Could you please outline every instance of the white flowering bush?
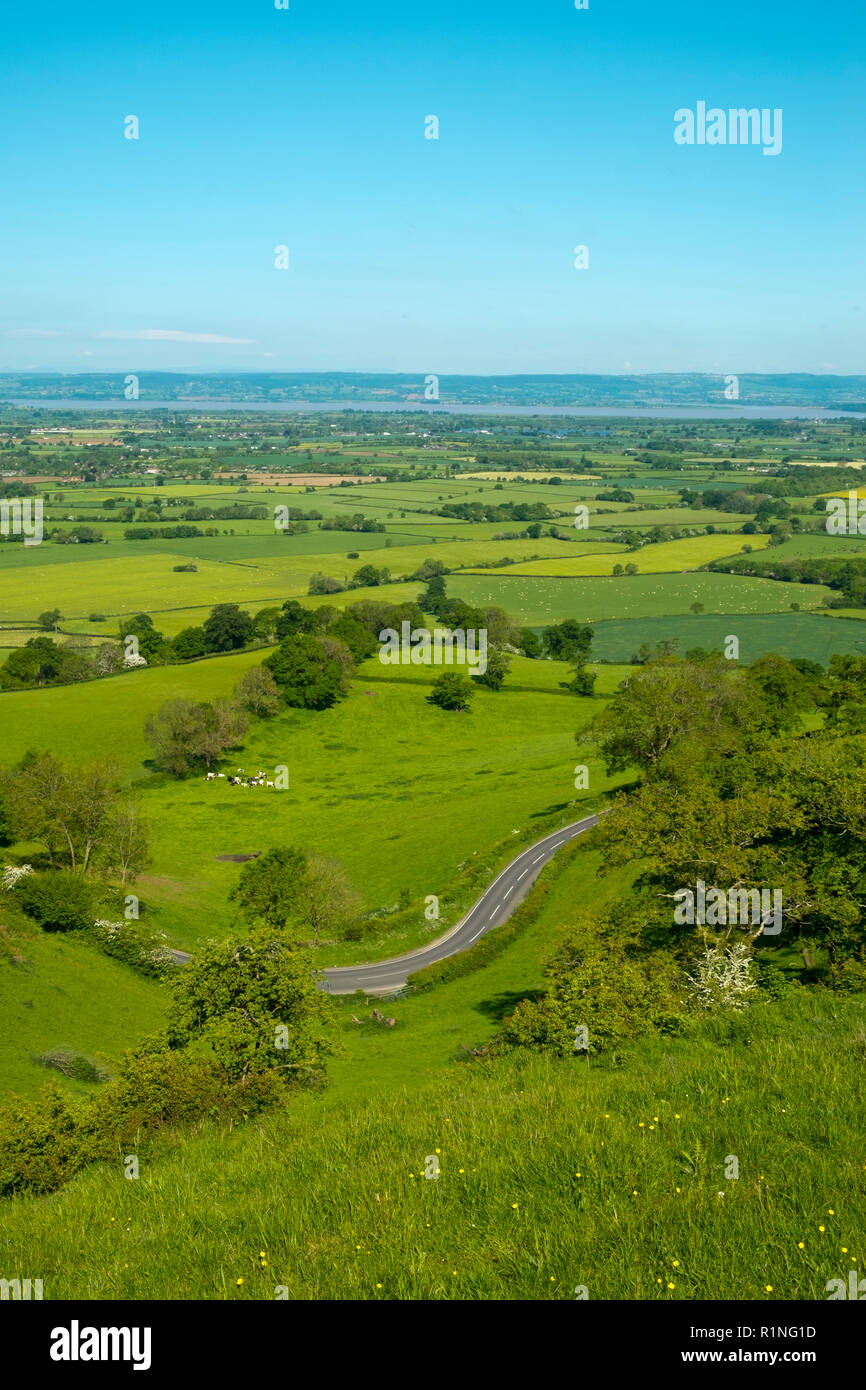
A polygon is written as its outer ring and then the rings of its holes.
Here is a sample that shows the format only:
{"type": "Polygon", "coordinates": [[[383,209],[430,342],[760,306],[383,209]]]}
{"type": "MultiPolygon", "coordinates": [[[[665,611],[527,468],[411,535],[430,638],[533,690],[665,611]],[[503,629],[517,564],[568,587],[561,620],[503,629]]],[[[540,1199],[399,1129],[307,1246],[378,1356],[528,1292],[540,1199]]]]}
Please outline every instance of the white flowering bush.
{"type": "Polygon", "coordinates": [[[690,993],[694,1002],[700,1007],[709,1011],[728,1009],[742,1011],[749,1002],[749,997],[758,987],[753,975],[753,962],[748,946],[741,943],[726,947],[712,946],[705,951],[699,960],[695,971],[687,976],[690,993]]]}
{"type": "Polygon", "coordinates": [[[141,667],[146,667],[148,663],[144,657],[139,654],[129,654],[124,656],[123,663],[124,669],[131,669],[141,667]]]}
{"type": "Polygon", "coordinates": [[[5,890],[10,891],[14,888],[22,878],[33,873],[32,865],[27,864],[19,866],[6,866],[2,872],[2,885],[5,890]]]}
{"type": "Polygon", "coordinates": [[[141,973],[158,978],[164,978],[176,970],[177,964],[169,949],[163,944],[167,938],[163,932],[150,932],[136,921],[114,921],[98,918],[93,924],[92,934],[96,942],[106,954],[121,960],[141,973]]]}

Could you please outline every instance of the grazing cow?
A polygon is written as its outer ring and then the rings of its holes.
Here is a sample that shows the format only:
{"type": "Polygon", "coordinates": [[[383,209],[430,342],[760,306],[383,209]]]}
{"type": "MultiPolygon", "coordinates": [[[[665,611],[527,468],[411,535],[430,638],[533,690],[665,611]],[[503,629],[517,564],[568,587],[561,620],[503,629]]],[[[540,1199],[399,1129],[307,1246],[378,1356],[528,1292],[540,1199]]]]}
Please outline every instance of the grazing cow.
{"type": "Polygon", "coordinates": [[[274,788],[274,784],[273,781],[267,781],[266,786],[270,788],[274,788]]]}

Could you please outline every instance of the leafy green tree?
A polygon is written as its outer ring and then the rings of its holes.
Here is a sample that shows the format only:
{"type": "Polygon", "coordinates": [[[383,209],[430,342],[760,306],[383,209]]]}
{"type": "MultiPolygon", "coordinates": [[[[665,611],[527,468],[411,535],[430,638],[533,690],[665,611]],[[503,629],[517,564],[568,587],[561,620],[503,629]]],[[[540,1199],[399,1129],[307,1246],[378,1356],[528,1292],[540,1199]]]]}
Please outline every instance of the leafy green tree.
{"type": "Polygon", "coordinates": [[[541,656],[543,650],[541,641],[533,629],[529,627],[523,627],[519,629],[518,639],[515,645],[519,646],[525,656],[534,659],[541,656]]]}
{"type": "Polygon", "coordinates": [[[325,1079],[327,1057],[332,1048],[328,1035],[332,1005],[317,988],[313,957],[283,935],[257,928],[244,940],[230,939],[205,945],[176,978],[167,1027],[169,1041],[176,1049],[199,1039],[208,1044],[233,1079],[276,1069],[290,1085],[320,1085],[325,1079]]]}
{"type": "Polygon", "coordinates": [[[356,663],[367,659],[378,650],[378,640],[363,623],[359,622],[351,613],[346,613],[328,627],[328,636],[339,639],[346,644],[356,663]]]}
{"type": "Polygon", "coordinates": [[[345,585],[335,578],[318,571],[311,576],[308,587],[308,594],[314,596],[334,594],[344,590],[345,585]]]}
{"type": "Polygon", "coordinates": [[[424,560],[421,564],[410,577],[411,579],[423,582],[429,585],[429,581],[436,577],[442,576],[447,573],[447,567],[443,562],[429,558],[424,560]]]}
{"type": "Polygon", "coordinates": [[[426,613],[438,614],[440,609],[446,601],[446,586],[444,577],[440,574],[435,574],[429,580],[426,588],[419,598],[419,607],[426,613]]]}
{"type": "Polygon", "coordinates": [[[307,871],[307,855],[297,848],[281,846],[272,848],[244,865],[230,898],[238,903],[241,910],[249,922],[262,924],[272,929],[285,929],[299,918],[300,885],[307,871]]]}
{"type": "Polygon", "coordinates": [[[499,691],[509,670],[510,662],[508,656],[497,648],[493,648],[488,651],[486,669],[483,674],[475,675],[472,678],[476,683],[494,691],[499,691]]]}
{"type": "Polygon", "coordinates": [[[20,689],[30,687],[40,687],[62,683],[62,676],[66,664],[64,648],[47,636],[28,639],[24,646],[14,649],[0,668],[0,689],[20,689]]]}
{"type": "Polygon", "coordinates": [[[272,930],[285,932],[297,940],[313,937],[341,935],[360,910],[360,899],[349,882],[344,869],[336,861],[309,855],[294,847],[274,847],[245,865],[230,897],[238,903],[243,914],[250,923],[263,925],[272,930]]]}
{"type": "Polygon", "coordinates": [[[606,1051],[653,1028],[666,1032],[685,1012],[685,993],[677,964],[661,952],[643,953],[608,920],[596,920],[589,912],[579,912],[573,925],[562,936],[561,943],[544,970],[549,984],[546,996],[540,1000],[521,1002],[502,1027],[501,1044],[506,1047],[529,1046],[572,1057],[606,1051]]]}
{"type": "Polygon", "coordinates": [[[801,714],[814,707],[814,701],[808,681],[792,663],[776,653],[767,653],[745,669],[747,677],[757,685],[766,700],[765,723],[774,733],[789,731],[798,725],[801,714]]]}
{"type": "Polygon", "coordinates": [[[247,724],[245,712],[237,705],[227,700],[199,703],[181,698],[165,702],[156,713],[148,717],[144,729],[145,737],[152,747],[157,763],[178,778],[202,764],[210,768],[228,748],[237,746],[243,739],[247,724]]]}
{"type": "Polygon", "coordinates": [[[41,628],[46,631],[52,631],[56,632],[62,617],[61,611],[57,608],[40,613],[37,620],[41,628]]]}
{"type": "Polygon", "coordinates": [[[276,639],[281,642],[286,638],[304,634],[312,634],[316,632],[318,625],[316,611],[304,607],[296,600],[288,600],[283,604],[276,622],[276,639]]]}
{"type": "Polygon", "coordinates": [[[128,636],[135,636],[137,640],[139,653],[149,662],[161,655],[165,646],[165,635],[154,628],[153,621],[149,614],[139,613],[127,619],[122,619],[119,629],[119,636],[122,643],[128,636]]]}
{"type": "Polygon", "coordinates": [[[203,627],[190,626],[181,630],[171,641],[171,652],[173,657],[180,660],[194,659],[205,655],[208,649],[206,635],[203,627]]]}
{"type": "Polygon", "coordinates": [[[253,620],[254,626],[254,636],[260,639],[263,643],[272,644],[278,641],[276,627],[280,612],[278,607],[267,607],[256,613],[253,620]]]}
{"type": "Polygon", "coordinates": [[[352,577],[350,588],[374,587],[390,582],[390,571],[386,568],[379,568],[371,564],[366,564],[358,568],[352,577]]]}
{"type": "Polygon", "coordinates": [[[596,678],[596,673],[590,672],[581,664],[575,667],[571,681],[566,684],[566,688],[573,694],[580,697],[591,697],[594,693],[596,678]]]}
{"type": "Polygon", "coordinates": [[[322,639],[302,634],[284,639],[277,650],[265,659],[263,665],[270,670],[276,683],[281,689],[285,703],[291,707],[314,709],[330,708],[345,694],[347,687],[346,675],[340,663],[322,647],[322,639]]]}
{"type": "Polygon", "coordinates": [[[444,710],[457,711],[467,711],[476,692],[474,684],[466,675],[459,671],[446,671],[434,680],[428,701],[444,710]]]}
{"type": "Polygon", "coordinates": [[[253,619],[234,602],[216,605],[204,624],[204,634],[207,651],[220,652],[239,649],[247,645],[252,638],[254,630],[253,619]]]}
{"type": "Polygon", "coordinates": [[[47,931],[60,931],[79,930],[92,924],[94,913],[93,898],[89,887],[82,879],[57,870],[50,870],[42,873],[28,875],[20,879],[14,890],[15,899],[23,911],[47,931]]]}
{"type": "Polygon", "coordinates": [[[546,656],[551,659],[565,661],[581,665],[588,659],[593,638],[593,629],[589,626],[572,619],[568,619],[560,623],[545,628],[543,632],[543,643],[546,656]]]}
{"type": "Polygon", "coordinates": [[[64,763],[52,753],[28,752],[18,766],[3,776],[3,792],[16,838],[37,841],[45,845],[52,865],[65,865],[74,872],[86,874],[106,839],[109,817],[119,798],[118,768],[111,763],[97,762],[81,766],[64,763]]]}
{"type": "Polygon", "coordinates": [[[262,718],[273,716],[279,711],[279,689],[270,671],[261,665],[252,667],[240,678],[234,689],[234,700],[253,715],[262,718]]]}
{"type": "Polygon", "coordinates": [[[133,880],[151,863],[149,833],[140,802],[134,797],[127,797],[117,801],[109,808],[98,851],[98,859],[109,871],[117,874],[122,885],[133,880]]]}
{"type": "Polygon", "coordinates": [[[636,767],[654,776],[665,758],[688,749],[689,755],[721,756],[724,751],[737,748],[750,736],[755,737],[761,726],[761,700],[754,688],[736,680],[736,673],[725,670],[726,663],[722,659],[713,662],[652,664],[638,669],[624,681],[607,707],[595,719],[593,729],[610,773],[636,767]]]}

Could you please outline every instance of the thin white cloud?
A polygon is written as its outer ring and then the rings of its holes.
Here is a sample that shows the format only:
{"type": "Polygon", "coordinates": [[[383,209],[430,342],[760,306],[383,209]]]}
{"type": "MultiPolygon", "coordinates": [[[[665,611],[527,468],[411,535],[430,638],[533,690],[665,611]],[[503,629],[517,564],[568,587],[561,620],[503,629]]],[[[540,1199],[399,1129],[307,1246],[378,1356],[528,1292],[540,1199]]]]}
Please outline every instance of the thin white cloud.
{"type": "Polygon", "coordinates": [[[160,329],[144,329],[142,330],[107,330],[98,332],[95,336],[101,339],[185,342],[223,344],[252,344],[257,340],[216,334],[160,329]]]}
{"type": "Polygon", "coordinates": [[[59,331],[31,328],[19,328],[7,330],[5,336],[12,338],[24,339],[45,338],[55,338],[63,336],[59,331]]]}

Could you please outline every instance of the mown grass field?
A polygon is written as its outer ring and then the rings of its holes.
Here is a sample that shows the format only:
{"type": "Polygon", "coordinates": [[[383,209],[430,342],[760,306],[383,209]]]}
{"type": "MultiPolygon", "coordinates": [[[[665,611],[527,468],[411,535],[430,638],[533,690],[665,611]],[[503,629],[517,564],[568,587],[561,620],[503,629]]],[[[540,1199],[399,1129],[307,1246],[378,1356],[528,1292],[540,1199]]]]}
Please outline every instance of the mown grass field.
{"type": "Polygon", "coordinates": [[[541,626],[570,617],[589,623],[614,618],[638,619],[686,614],[694,602],[701,602],[708,611],[735,615],[789,610],[791,602],[799,602],[804,609],[816,608],[831,591],[822,585],[780,584],[773,580],[715,573],[637,575],[620,578],[534,578],[503,573],[494,578],[488,575],[455,575],[449,580],[448,592],[474,605],[498,604],[524,624],[541,626]]]}
{"type": "Polygon", "coordinates": [[[612,575],[614,564],[634,563],[640,573],[677,573],[696,569],[712,561],[741,552],[745,543],[757,542],[751,548],[758,551],[767,545],[768,536],[756,536],[742,542],[740,537],[715,534],[646,545],[634,552],[619,550],[613,554],[594,553],[589,555],[572,553],[523,563],[492,572],[513,575],[569,577],[612,575]]]}
{"type": "MultiPolygon", "coordinates": [[[[114,615],[187,607],[231,601],[267,604],[306,594],[311,576],[321,569],[346,584],[365,560],[389,568],[396,577],[412,574],[426,557],[419,545],[384,547],[374,557],[365,552],[364,559],[348,560],[347,551],[356,549],[351,532],[345,535],[341,551],[324,554],[292,548],[294,540],[306,541],[306,535],[268,542],[274,553],[246,561],[220,562],[202,558],[197,548],[186,554],[171,542],[141,542],[139,550],[119,557],[85,558],[59,572],[56,566],[29,565],[25,585],[17,566],[0,573],[0,614],[6,620],[33,619],[44,610],[59,607],[65,618],[79,619],[94,611],[114,615]],[[197,573],[175,573],[173,567],[190,559],[190,553],[197,559],[197,573]]],[[[566,553],[569,543],[543,537],[501,542],[487,540],[428,543],[436,558],[449,566],[467,566],[508,556],[515,559],[566,553]]]]}

